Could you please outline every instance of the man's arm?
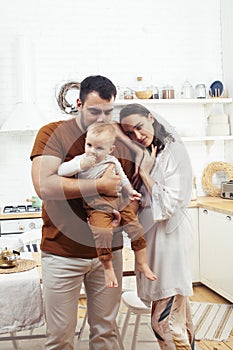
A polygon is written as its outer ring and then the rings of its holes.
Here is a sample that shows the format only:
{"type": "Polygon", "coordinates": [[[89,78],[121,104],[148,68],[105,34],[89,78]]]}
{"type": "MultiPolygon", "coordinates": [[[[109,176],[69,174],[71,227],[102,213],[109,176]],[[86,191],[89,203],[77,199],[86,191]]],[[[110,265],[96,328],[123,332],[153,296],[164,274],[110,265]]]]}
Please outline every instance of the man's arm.
{"type": "Polygon", "coordinates": [[[110,165],[101,178],[93,180],[91,179],[83,179],[69,178],[58,176],[57,172],[58,168],[61,163],[61,159],[57,157],[45,155],[47,156],[38,156],[33,159],[32,164],[32,179],[34,187],[38,196],[43,199],[54,199],[58,200],[71,199],[99,194],[104,194],[108,196],[117,196],[120,189],[121,181],[120,176],[113,173],[114,165],[110,165]]]}

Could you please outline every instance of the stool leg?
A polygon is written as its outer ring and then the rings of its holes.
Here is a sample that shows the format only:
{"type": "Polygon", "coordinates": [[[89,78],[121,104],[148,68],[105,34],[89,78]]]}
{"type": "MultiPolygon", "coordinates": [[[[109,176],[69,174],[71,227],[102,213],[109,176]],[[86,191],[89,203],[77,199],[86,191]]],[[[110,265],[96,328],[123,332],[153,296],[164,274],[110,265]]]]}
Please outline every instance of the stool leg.
{"type": "Polygon", "coordinates": [[[136,348],[137,339],[138,335],[138,331],[140,323],[141,315],[137,315],[136,318],[134,331],[133,336],[132,345],[131,350],[135,350],[136,348]]]}
{"type": "Polygon", "coordinates": [[[118,327],[122,326],[121,325],[123,314],[124,310],[124,306],[125,306],[123,302],[121,302],[120,308],[119,308],[117,320],[118,320],[117,323],[118,323],[118,327]]]}
{"type": "Polygon", "coordinates": [[[124,348],[120,332],[119,333],[119,329],[117,324],[115,321],[115,326],[117,338],[119,347],[119,350],[124,350],[124,348]]]}
{"type": "Polygon", "coordinates": [[[131,312],[128,308],[127,312],[123,326],[121,334],[122,343],[123,341],[125,336],[129,321],[129,319],[131,315],[131,312]]]}
{"type": "MultiPolygon", "coordinates": [[[[13,339],[12,338],[13,348],[15,350],[19,350],[20,348],[19,349],[19,344],[17,340],[13,339]]],[[[13,338],[14,337],[16,336],[16,332],[10,332],[10,334],[13,338]]]]}
{"type": "Polygon", "coordinates": [[[77,339],[77,343],[78,345],[81,341],[81,340],[84,330],[87,320],[87,311],[86,311],[83,321],[78,334],[77,339]]]}

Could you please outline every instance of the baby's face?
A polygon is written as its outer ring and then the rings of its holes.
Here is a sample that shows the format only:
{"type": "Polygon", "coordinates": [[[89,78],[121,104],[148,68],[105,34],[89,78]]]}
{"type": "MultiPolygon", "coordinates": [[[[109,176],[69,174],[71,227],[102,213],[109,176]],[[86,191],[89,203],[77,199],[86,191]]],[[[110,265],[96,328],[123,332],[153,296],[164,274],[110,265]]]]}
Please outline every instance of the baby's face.
{"type": "Polygon", "coordinates": [[[109,134],[104,132],[101,134],[97,135],[91,132],[88,132],[86,137],[85,146],[85,153],[88,155],[94,156],[96,159],[96,163],[100,162],[104,160],[106,156],[112,152],[114,148],[113,144],[114,140],[112,140],[109,134]]]}

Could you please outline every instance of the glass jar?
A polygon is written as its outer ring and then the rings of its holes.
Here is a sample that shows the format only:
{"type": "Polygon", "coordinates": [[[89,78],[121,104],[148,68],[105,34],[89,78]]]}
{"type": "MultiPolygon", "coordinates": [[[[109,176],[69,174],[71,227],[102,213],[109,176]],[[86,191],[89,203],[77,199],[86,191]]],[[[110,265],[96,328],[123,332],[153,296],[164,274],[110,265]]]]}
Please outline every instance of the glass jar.
{"type": "Polygon", "coordinates": [[[165,85],[167,86],[163,87],[162,92],[162,99],[174,99],[175,95],[174,87],[171,85],[165,85]]]}
{"type": "Polygon", "coordinates": [[[124,99],[133,99],[134,98],[134,94],[132,90],[128,89],[124,91],[124,99]]]}
{"type": "Polygon", "coordinates": [[[205,84],[197,84],[195,88],[195,92],[196,98],[206,98],[206,88],[205,84]]]}

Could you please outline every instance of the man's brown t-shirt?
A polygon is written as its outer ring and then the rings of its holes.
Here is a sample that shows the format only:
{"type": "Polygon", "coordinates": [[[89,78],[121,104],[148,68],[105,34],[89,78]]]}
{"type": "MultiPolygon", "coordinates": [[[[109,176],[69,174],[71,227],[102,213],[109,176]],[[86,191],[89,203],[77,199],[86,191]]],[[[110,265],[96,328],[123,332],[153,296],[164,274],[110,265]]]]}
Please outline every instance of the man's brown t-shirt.
{"type": "MultiPolygon", "coordinates": [[[[86,214],[82,202],[82,198],[66,200],[64,195],[64,200],[47,200],[43,201],[42,215],[43,221],[41,250],[59,255],[68,257],[87,258],[92,258],[97,257],[96,249],[93,235],[88,226],[86,219],[86,214]]],[[[48,155],[60,158],[62,162],[71,160],[74,157],[84,153],[85,138],[86,134],[81,131],[76,122],[75,118],[64,121],[54,122],[44,126],[40,129],[35,140],[31,155],[31,161],[35,156],[48,155]]],[[[132,158],[129,149],[121,142],[116,139],[114,155],[119,159],[126,174],[129,178],[132,176],[133,168],[132,158]]],[[[116,232],[113,236],[112,251],[122,247],[122,232],[116,232]]]]}

